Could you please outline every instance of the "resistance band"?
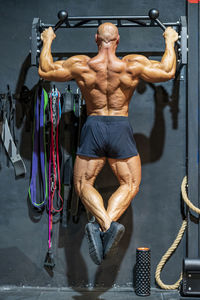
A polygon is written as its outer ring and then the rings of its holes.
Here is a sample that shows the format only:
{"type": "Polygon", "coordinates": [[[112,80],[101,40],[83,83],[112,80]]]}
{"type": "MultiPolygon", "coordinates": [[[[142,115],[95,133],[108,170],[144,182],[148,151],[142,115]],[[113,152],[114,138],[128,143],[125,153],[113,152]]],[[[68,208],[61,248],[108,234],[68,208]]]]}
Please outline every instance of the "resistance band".
{"type": "Polygon", "coordinates": [[[62,185],[63,199],[64,201],[62,215],[62,227],[65,228],[68,226],[69,213],[71,205],[71,201],[73,176],[73,164],[72,153],[74,145],[72,140],[74,135],[73,129],[74,127],[74,114],[73,110],[74,102],[74,95],[71,90],[69,84],[63,95],[62,112],[63,121],[62,126],[63,124],[62,132],[65,133],[62,137],[62,156],[61,171],[62,185]]]}
{"type": "Polygon", "coordinates": [[[52,246],[52,232],[53,218],[53,214],[61,212],[63,208],[63,200],[61,196],[60,170],[59,153],[59,122],[61,115],[60,94],[57,88],[52,90],[50,94],[50,120],[51,124],[50,143],[49,171],[49,223],[48,246],[48,250],[45,261],[44,266],[52,268],[56,265],[55,264],[53,259],[52,246]],[[57,202],[57,208],[54,208],[54,199],[56,189],[60,200],[60,206],[57,202]],[[56,187],[58,182],[58,188],[56,187]]]}
{"type": "Polygon", "coordinates": [[[33,205],[37,208],[41,208],[46,204],[48,195],[47,174],[47,158],[46,151],[45,128],[46,124],[45,113],[48,102],[48,96],[45,90],[43,88],[40,95],[40,89],[38,89],[35,103],[34,114],[33,137],[33,145],[32,164],[32,168],[30,185],[29,190],[29,197],[33,205]],[[36,198],[37,192],[37,178],[39,166],[40,164],[40,172],[42,181],[43,191],[43,200],[38,203],[36,198]]]}

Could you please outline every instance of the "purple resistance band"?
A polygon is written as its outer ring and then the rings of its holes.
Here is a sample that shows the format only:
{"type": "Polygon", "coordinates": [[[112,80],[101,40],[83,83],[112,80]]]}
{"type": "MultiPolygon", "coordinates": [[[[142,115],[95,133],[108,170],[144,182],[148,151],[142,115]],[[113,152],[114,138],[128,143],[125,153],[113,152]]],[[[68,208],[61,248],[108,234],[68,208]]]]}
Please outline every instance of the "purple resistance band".
{"type": "Polygon", "coordinates": [[[41,95],[41,99],[38,88],[36,101],[35,106],[34,118],[33,139],[33,144],[32,165],[31,180],[29,190],[29,197],[34,207],[40,208],[46,204],[47,198],[47,185],[46,162],[46,156],[45,133],[45,111],[48,100],[47,92],[42,89],[41,95]],[[36,197],[37,191],[37,183],[38,165],[40,162],[40,171],[42,179],[43,193],[43,201],[37,203],[36,197]]]}

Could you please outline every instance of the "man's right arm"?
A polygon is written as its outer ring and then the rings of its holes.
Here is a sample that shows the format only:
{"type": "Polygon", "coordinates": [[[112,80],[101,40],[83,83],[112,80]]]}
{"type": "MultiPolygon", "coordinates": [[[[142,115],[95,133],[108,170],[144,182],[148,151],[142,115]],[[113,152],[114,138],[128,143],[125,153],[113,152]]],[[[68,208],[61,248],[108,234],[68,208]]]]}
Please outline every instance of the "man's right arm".
{"type": "Polygon", "coordinates": [[[41,38],[43,42],[43,47],[41,52],[38,72],[40,77],[47,80],[52,81],[61,81],[59,82],[68,81],[77,78],[75,78],[77,74],[76,75],[75,68],[77,72],[78,66],[80,70],[80,66],[81,67],[83,62],[85,62],[89,59],[86,55],[81,55],[73,56],[66,60],[53,61],[53,59],[51,51],[51,47],[52,43],[56,36],[52,28],[50,27],[44,31],[41,35],[41,38]]]}
{"type": "Polygon", "coordinates": [[[123,58],[127,61],[129,68],[134,66],[133,70],[138,76],[140,78],[148,82],[160,82],[169,80],[174,78],[176,69],[176,56],[174,48],[174,44],[178,37],[177,32],[170,27],[165,30],[164,34],[166,46],[164,54],[161,60],[161,62],[147,59],[145,56],[139,55],[129,55],[123,58]]]}

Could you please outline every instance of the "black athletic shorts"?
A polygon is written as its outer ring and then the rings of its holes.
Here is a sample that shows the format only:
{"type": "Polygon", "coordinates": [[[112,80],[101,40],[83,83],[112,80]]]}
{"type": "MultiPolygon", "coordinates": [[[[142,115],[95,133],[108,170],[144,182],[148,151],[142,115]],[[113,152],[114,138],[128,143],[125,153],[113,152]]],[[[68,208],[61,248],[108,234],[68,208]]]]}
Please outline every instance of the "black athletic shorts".
{"type": "Polygon", "coordinates": [[[129,121],[128,117],[120,116],[88,116],[86,121],[82,128],[80,140],[80,144],[77,151],[77,155],[97,158],[100,157],[105,157],[119,159],[123,159],[138,155],[135,141],[133,135],[133,130],[129,121]]]}

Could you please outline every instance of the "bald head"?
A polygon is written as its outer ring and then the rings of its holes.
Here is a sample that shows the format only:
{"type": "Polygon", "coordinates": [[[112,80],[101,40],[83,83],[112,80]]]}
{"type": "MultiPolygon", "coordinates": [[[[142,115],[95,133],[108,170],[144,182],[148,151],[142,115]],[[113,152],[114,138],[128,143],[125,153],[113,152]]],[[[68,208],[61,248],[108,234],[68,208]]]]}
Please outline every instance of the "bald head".
{"type": "Polygon", "coordinates": [[[102,41],[106,43],[108,43],[112,41],[117,41],[119,38],[118,28],[113,24],[111,23],[104,23],[100,25],[97,30],[97,40],[102,41]]]}

